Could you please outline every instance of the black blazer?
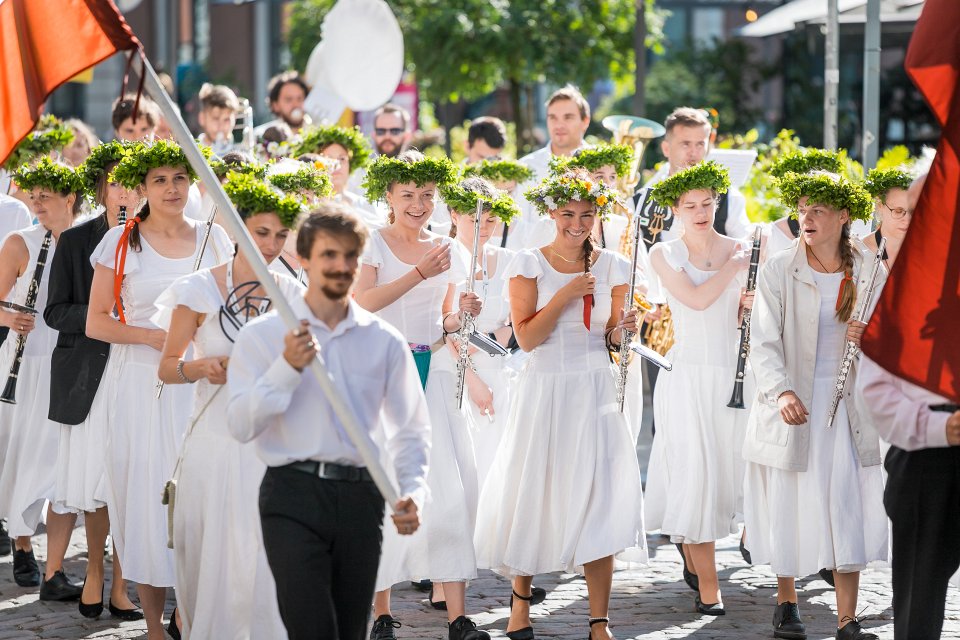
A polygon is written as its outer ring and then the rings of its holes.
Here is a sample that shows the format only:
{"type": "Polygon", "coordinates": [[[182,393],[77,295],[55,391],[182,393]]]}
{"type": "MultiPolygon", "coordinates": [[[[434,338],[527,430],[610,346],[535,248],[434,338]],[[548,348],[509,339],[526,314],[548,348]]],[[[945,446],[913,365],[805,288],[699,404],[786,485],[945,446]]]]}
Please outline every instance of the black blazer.
{"type": "Polygon", "coordinates": [[[94,271],[89,258],[108,230],[105,216],[101,215],[78,226],[66,230],[60,235],[50,268],[47,303],[42,315],[48,326],[59,332],[51,363],[51,393],[48,418],[52,421],[70,425],[80,424],[86,419],[98,388],[106,365],[110,344],[89,338],[85,335],[87,312],[94,271]]]}

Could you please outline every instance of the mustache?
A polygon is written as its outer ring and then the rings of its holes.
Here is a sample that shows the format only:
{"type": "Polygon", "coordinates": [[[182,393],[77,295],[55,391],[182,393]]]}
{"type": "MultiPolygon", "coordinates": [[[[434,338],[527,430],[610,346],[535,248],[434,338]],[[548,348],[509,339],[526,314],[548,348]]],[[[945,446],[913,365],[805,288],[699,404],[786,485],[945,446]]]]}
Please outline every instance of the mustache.
{"type": "Polygon", "coordinates": [[[322,272],[323,277],[328,279],[339,280],[351,280],[355,277],[353,272],[331,272],[322,272]]]}

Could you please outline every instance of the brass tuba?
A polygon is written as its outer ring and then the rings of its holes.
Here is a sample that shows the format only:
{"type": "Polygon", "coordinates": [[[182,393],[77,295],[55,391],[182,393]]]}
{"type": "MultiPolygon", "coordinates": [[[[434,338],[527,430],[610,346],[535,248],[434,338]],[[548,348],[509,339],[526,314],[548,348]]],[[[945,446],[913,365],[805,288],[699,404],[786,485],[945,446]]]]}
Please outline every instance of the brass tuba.
{"type": "Polygon", "coordinates": [[[622,177],[618,179],[617,187],[621,196],[615,203],[615,209],[627,218],[628,223],[620,240],[619,252],[629,258],[632,252],[632,222],[633,212],[628,203],[632,197],[640,180],[640,173],[645,152],[651,142],[665,134],[665,129],[661,124],[651,120],[627,115],[609,115],[602,120],[602,126],[613,133],[613,141],[617,144],[631,145],[634,151],[633,158],[629,171],[622,177]]]}

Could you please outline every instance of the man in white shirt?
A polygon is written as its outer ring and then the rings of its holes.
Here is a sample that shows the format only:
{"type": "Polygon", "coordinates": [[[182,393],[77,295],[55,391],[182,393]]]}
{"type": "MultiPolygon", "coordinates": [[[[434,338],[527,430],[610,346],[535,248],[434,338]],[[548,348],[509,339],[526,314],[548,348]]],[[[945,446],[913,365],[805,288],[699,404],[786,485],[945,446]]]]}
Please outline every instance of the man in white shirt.
{"type": "Polygon", "coordinates": [[[297,71],[284,71],[272,77],[268,83],[267,89],[268,95],[267,100],[268,106],[275,119],[257,126],[254,130],[255,137],[259,140],[263,137],[265,131],[271,127],[285,124],[294,133],[299,133],[305,122],[305,113],[304,104],[310,88],[305,79],[297,71]]]}
{"type": "Polygon", "coordinates": [[[335,386],[387,468],[392,470],[403,497],[394,506],[393,520],[401,535],[416,532],[425,496],[430,429],[428,412],[415,364],[406,342],[396,329],[354,303],[350,294],[369,232],[347,204],[327,202],[308,216],[298,231],[297,252],[310,282],[304,297],[290,301],[302,327],[289,332],[277,313],[270,313],[247,324],[239,334],[230,363],[228,425],[233,435],[242,442],[252,441],[260,458],[269,466],[260,489],[260,511],[265,549],[276,583],[279,609],[291,640],[323,638],[362,640],[366,634],[380,554],[384,501],[308,365],[321,352],[335,386]]]}

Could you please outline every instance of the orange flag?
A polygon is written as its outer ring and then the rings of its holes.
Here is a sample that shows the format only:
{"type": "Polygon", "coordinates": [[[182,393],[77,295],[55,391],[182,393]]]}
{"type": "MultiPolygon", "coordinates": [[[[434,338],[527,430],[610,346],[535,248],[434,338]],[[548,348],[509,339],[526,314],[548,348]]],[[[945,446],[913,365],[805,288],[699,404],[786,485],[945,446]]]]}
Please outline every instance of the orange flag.
{"type": "Polygon", "coordinates": [[[18,143],[30,133],[40,117],[44,102],[55,89],[75,76],[119,51],[138,49],[142,47],[111,0],[0,0],[0,163],[6,160],[18,143]]]}

